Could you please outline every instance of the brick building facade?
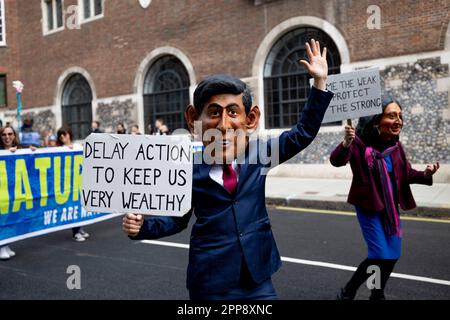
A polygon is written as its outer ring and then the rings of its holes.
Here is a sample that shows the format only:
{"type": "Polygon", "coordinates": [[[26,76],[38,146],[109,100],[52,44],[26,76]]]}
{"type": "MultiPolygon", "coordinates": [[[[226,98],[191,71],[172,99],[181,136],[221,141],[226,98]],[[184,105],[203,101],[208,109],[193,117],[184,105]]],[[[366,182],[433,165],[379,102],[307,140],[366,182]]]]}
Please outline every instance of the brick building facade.
{"type": "MultiPolygon", "coordinates": [[[[0,0],[0,7],[5,16],[0,23],[0,78],[6,87],[4,98],[0,99],[0,120],[16,123],[16,101],[11,82],[18,79],[25,83],[23,117],[33,116],[35,129],[42,132],[56,129],[64,123],[72,124],[79,139],[84,137],[92,119],[100,120],[104,129],[111,132],[116,122],[123,121],[129,126],[137,122],[142,131],[158,116],[166,117],[174,127],[183,126],[182,112],[191,99],[196,85],[205,76],[215,73],[230,73],[246,81],[252,88],[255,100],[262,110],[261,129],[275,134],[289,127],[297,116],[308,91],[304,71],[294,62],[304,54],[303,40],[315,36],[330,49],[328,59],[334,73],[350,71],[362,67],[376,66],[380,68],[383,81],[383,91],[396,97],[403,105],[406,124],[401,137],[413,164],[440,159],[442,163],[450,163],[450,74],[450,0],[417,1],[413,0],[356,1],[344,0],[103,0],[0,0]],[[378,17],[380,22],[379,29],[372,24],[378,17]]],[[[342,138],[343,124],[337,123],[323,127],[310,149],[291,161],[297,163],[327,163],[330,151],[342,138]]]]}

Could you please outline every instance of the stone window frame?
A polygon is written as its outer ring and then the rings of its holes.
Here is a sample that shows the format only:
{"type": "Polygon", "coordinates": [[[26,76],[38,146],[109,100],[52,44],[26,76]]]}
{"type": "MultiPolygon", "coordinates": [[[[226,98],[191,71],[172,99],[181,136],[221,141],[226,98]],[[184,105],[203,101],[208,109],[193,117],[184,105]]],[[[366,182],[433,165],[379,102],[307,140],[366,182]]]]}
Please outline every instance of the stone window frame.
{"type": "Polygon", "coordinates": [[[85,0],[78,0],[78,6],[79,10],[78,11],[79,17],[78,22],[79,20],[80,24],[87,23],[101,19],[104,17],[105,7],[105,0],[100,0],[101,2],[101,13],[96,15],[95,16],[94,10],[95,12],[95,1],[97,0],[86,0],[90,2],[89,3],[91,15],[87,18],[85,18],[85,0]]]}
{"type": "Polygon", "coordinates": [[[6,46],[6,30],[5,11],[5,7],[4,0],[0,0],[0,12],[1,10],[0,19],[0,26],[1,30],[0,35],[0,46],[6,46]]]}
{"type": "Polygon", "coordinates": [[[147,121],[152,120],[149,124],[153,125],[154,121],[158,118],[163,118],[170,130],[173,131],[177,129],[187,129],[184,119],[184,112],[187,105],[190,104],[189,89],[191,85],[189,81],[189,74],[182,61],[173,55],[162,55],[150,66],[145,77],[144,84],[144,114],[145,132],[147,132],[148,125],[147,121]],[[181,109],[171,110],[169,109],[175,106],[181,106],[181,109]],[[173,84],[170,89],[165,86],[168,84],[173,84]],[[167,81],[167,77],[169,77],[172,81],[167,81]],[[164,88],[159,87],[159,85],[164,85],[164,88]],[[163,81],[160,77],[164,77],[163,81]]]}
{"type": "Polygon", "coordinates": [[[63,123],[68,124],[71,128],[75,139],[83,139],[89,135],[90,131],[90,125],[94,119],[92,112],[92,90],[86,78],[85,79],[81,73],[73,73],[67,80],[63,88],[62,96],[61,111],[63,123]],[[74,91],[78,93],[75,97],[72,95],[74,91]],[[80,91],[85,94],[79,95],[80,91]],[[83,133],[83,126],[85,130],[83,133]]]}
{"type": "MultiPolygon", "coordinates": [[[[244,80],[251,86],[255,99],[255,103],[259,106],[261,111],[260,130],[265,132],[270,135],[276,135],[290,128],[274,129],[265,128],[264,84],[263,83],[265,61],[273,46],[283,35],[292,30],[303,27],[314,27],[326,33],[336,44],[341,60],[340,70],[343,72],[349,71],[347,66],[350,65],[350,52],[346,41],[342,33],[334,25],[327,21],[314,16],[297,16],[284,21],[272,28],[265,36],[255,54],[252,67],[252,76],[244,80]]],[[[341,131],[345,121],[343,121],[341,126],[333,126],[321,127],[320,132],[339,132],[341,131]]]]}
{"type": "Polygon", "coordinates": [[[170,46],[163,46],[155,49],[148,53],[141,62],[136,71],[136,74],[133,86],[133,92],[136,97],[137,105],[137,112],[138,124],[140,128],[145,128],[144,119],[144,82],[148,71],[156,60],[165,55],[172,55],[180,60],[188,72],[190,85],[189,90],[189,103],[193,105],[193,94],[197,84],[197,77],[192,63],[188,55],[178,48],[170,46]]]}
{"type": "MultiPolygon", "coordinates": [[[[321,30],[310,26],[306,26],[293,29],[283,34],[275,43],[269,53],[264,66],[264,92],[266,111],[265,117],[266,121],[265,125],[268,130],[293,127],[297,122],[300,114],[307,100],[310,89],[310,77],[306,70],[297,62],[299,58],[304,58],[306,55],[306,49],[299,39],[307,35],[320,41],[322,46],[327,48],[328,74],[340,74],[340,64],[341,66],[339,53],[332,38],[321,30]],[[280,52],[284,53],[289,52],[288,56],[284,55],[280,56],[280,52]],[[302,57],[297,55],[304,50],[302,57]],[[287,64],[289,65],[288,70],[285,70],[287,64]]],[[[332,122],[323,124],[321,126],[341,126],[341,121],[332,122]]]]}
{"type": "Polygon", "coordinates": [[[71,77],[75,74],[81,74],[85,78],[89,85],[91,90],[92,96],[91,107],[93,119],[96,117],[97,105],[98,104],[97,91],[94,80],[87,70],[78,66],[74,66],[69,68],[62,72],[58,79],[54,99],[54,112],[56,121],[56,125],[58,128],[62,126],[63,119],[62,112],[63,92],[66,84],[71,77]]]}
{"type": "Polygon", "coordinates": [[[45,36],[53,34],[65,30],[65,19],[64,0],[41,0],[42,18],[42,23],[43,35],[45,36]],[[52,8],[52,20],[54,24],[52,29],[49,26],[48,7],[46,6],[51,2],[52,8]],[[58,28],[58,21],[57,2],[60,1],[62,10],[61,11],[61,19],[62,25],[58,28]]]}

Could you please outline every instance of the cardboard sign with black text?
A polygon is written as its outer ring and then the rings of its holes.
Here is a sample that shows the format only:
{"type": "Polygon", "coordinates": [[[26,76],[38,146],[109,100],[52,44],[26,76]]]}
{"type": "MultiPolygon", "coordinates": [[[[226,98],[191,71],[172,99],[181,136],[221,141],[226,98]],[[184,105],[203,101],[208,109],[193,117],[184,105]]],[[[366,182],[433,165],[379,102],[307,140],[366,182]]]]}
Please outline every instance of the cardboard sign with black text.
{"type": "Polygon", "coordinates": [[[111,212],[160,215],[167,216],[182,216],[190,210],[192,194],[192,148],[190,139],[186,136],[159,136],[137,135],[92,134],[85,140],[82,179],[82,203],[86,210],[96,212],[111,212]]]}
{"type": "MultiPolygon", "coordinates": [[[[322,123],[334,122],[342,120],[362,117],[382,113],[381,91],[379,69],[377,68],[369,68],[347,73],[333,75],[329,75],[326,84],[326,89],[335,93],[326,112],[322,123]]],[[[311,84],[313,83],[313,79],[311,79],[311,84]]]]}

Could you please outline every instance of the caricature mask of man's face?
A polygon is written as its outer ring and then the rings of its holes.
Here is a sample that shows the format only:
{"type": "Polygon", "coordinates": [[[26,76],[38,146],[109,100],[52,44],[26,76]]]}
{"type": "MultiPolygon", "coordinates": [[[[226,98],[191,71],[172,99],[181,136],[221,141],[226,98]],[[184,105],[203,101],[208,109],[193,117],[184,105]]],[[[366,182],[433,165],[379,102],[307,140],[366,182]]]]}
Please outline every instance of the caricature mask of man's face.
{"type": "Polygon", "coordinates": [[[189,106],[185,113],[191,131],[194,131],[194,121],[201,121],[201,126],[202,140],[205,147],[206,155],[210,154],[215,160],[216,163],[230,163],[246,150],[248,142],[248,134],[255,130],[258,124],[260,116],[260,112],[258,106],[253,106],[247,115],[241,94],[238,95],[226,93],[212,96],[204,105],[201,114],[198,114],[193,106],[189,106]]]}

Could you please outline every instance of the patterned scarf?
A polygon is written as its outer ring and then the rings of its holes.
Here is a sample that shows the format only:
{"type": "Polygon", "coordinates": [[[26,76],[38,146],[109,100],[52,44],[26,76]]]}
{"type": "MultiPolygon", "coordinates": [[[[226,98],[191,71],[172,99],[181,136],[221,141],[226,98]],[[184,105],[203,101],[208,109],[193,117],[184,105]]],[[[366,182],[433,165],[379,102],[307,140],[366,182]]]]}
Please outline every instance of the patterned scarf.
{"type": "Polygon", "coordinates": [[[382,189],[383,197],[385,205],[385,211],[387,212],[387,216],[384,220],[384,228],[388,235],[393,236],[391,235],[401,236],[402,233],[400,225],[399,216],[394,200],[394,196],[386,163],[385,158],[391,154],[394,150],[398,149],[398,142],[393,146],[388,148],[382,152],[377,151],[371,147],[367,147],[365,151],[365,158],[370,169],[373,170],[375,164],[376,165],[375,170],[379,173],[382,189]]]}

